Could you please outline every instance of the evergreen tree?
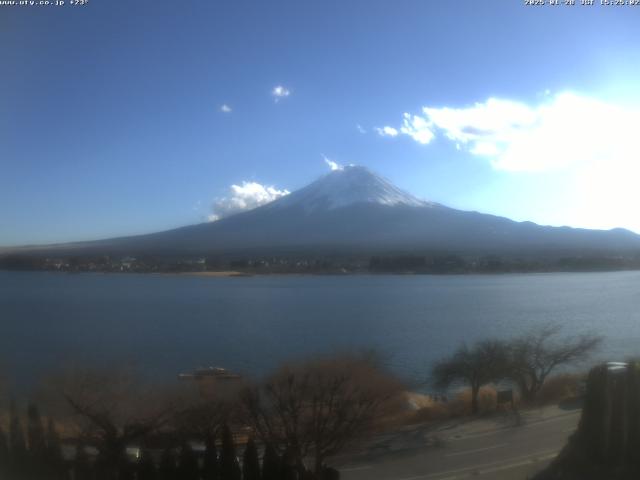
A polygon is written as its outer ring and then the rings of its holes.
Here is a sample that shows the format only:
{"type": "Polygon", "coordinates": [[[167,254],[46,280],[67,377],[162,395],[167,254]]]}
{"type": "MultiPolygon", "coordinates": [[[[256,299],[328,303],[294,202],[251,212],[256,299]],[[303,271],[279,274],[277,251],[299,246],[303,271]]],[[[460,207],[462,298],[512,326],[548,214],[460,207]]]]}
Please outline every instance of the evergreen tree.
{"type": "Polygon", "coordinates": [[[5,433],[0,425],[0,478],[4,478],[8,477],[9,471],[9,466],[10,458],[9,447],[7,439],[5,433]]]}
{"type": "Polygon", "coordinates": [[[289,449],[284,451],[280,464],[280,480],[297,480],[296,469],[294,463],[294,458],[289,449]]]}
{"type": "Polygon", "coordinates": [[[243,480],[260,480],[260,468],[257,448],[255,442],[251,436],[248,441],[243,456],[243,480]]]}
{"type": "Polygon", "coordinates": [[[46,475],[52,474],[46,463],[46,445],[44,428],[42,422],[38,409],[35,405],[29,404],[27,408],[27,434],[28,456],[28,469],[32,478],[42,478],[46,475]]]}
{"type": "Polygon", "coordinates": [[[15,404],[11,401],[10,412],[9,450],[10,452],[10,468],[11,474],[15,477],[19,477],[25,474],[25,471],[28,464],[26,456],[27,456],[27,452],[25,438],[22,425],[17,412],[15,404]]]}
{"type": "Polygon", "coordinates": [[[76,452],[73,464],[74,476],[75,480],[93,480],[93,474],[92,467],[87,454],[86,450],[86,446],[82,440],[76,445],[76,452]]]}
{"type": "Polygon", "coordinates": [[[117,473],[117,480],[135,480],[135,465],[131,462],[126,454],[123,454],[118,466],[117,473]]]}
{"type": "Polygon", "coordinates": [[[228,425],[223,426],[222,439],[222,446],[220,458],[220,475],[222,480],[241,480],[241,471],[237,457],[232,433],[228,425]]]}
{"type": "Polygon", "coordinates": [[[45,432],[38,408],[33,404],[29,404],[27,411],[27,438],[30,456],[37,461],[44,461],[46,454],[46,447],[45,432]]]}
{"type": "Polygon", "coordinates": [[[340,480],[340,472],[334,468],[325,466],[322,470],[322,475],[321,480],[340,480]]]}
{"type": "Polygon", "coordinates": [[[159,475],[158,476],[160,480],[178,480],[177,471],[177,464],[175,455],[172,448],[168,448],[163,451],[160,461],[159,469],[158,471],[159,475]]]}
{"type": "Polygon", "coordinates": [[[45,440],[46,440],[45,460],[48,470],[52,472],[51,478],[65,478],[67,469],[62,454],[60,439],[52,418],[48,418],[45,440]]]}
{"type": "Polygon", "coordinates": [[[300,480],[329,480],[325,478],[322,475],[318,477],[311,471],[305,468],[300,477],[299,476],[300,480]]]}
{"type": "Polygon", "coordinates": [[[96,480],[114,480],[114,478],[117,474],[117,462],[110,461],[107,455],[100,451],[97,455],[93,464],[93,470],[96,480]]]}
{"type": "Polygon", "coordinates": [[[137,474],[137,480],[157,480],[157,470],[155,464],[151,455],[147,450],[143,449],[141,452],[140,458],[138,463],[137,474]]]}
{"type": "Polygon", "coordinates": [[[202,476],[203,480],[220,480],[219,464],[215,439],[213,436],[208,436],[205,442],[206,449],[205,450],[202,472],[202,476]]]}
{"type": "Polygon", "coordinates": [[[266,444],[263,458],[262,471],[262,480],[281,480],[280,475],[280,460],[278,455],[275,450],[271,444],[266,444]]]}
{"type": "Polygon", "coordinates": [[[193,450],[189,444],[185,442],[181,449],[178,464],[178,472],[180,480],[199,480],[199,473],[198,460],[193,450]]]}

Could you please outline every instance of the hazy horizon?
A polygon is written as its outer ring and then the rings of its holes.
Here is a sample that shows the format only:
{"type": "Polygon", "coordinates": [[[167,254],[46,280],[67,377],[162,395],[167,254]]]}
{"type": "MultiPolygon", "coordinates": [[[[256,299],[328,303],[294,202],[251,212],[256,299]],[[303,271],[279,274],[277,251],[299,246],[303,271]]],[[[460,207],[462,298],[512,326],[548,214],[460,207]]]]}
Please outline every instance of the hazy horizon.
{"type": "MultiPolygon", "coordinates": [[[[260,202],[259,194],[257,200],[251,196],[256,190],[261,191],[255,184],[249,184],[243,189],[236,189],[236,198],[224,199],[218,200],[219,212],[219,216],[210,215],[208,218],[196,223],[208,223],[217,221],[248,211],[252,210],[276,201],[285,196],[295,193],[298,189],[291,191],[285,191],[280,194],[275,196],[265,203],[260,202]],[[252,201],[255,203],[249,205],[245,204],[252,201]]],[[[50,243],[14,245],[0,245],[0,249],[7,249],[23,247],[33,247],[50,245],[79,244],[99,240],[106,240],[120,237],[104,237],[102,238],[86,238],[88,239],[77,238],[71,241],[66,241],[55,243],[50,243]]],[[[333,163],[331,173],[353,167],[363,167],[359,165],[351,165],[343,166],[333,163]]],[[[145,232],[132,232],[121,235],[124,237],[159,233],[159,231],[149,231],[145,232]]],[[[177,229],[184,227],[190,226],[195,224],[187,224],[170,227],[162,231],[177,229]]],[[[325,172],[311,183],[315,184],[329,174],[325,172]]],[[[613,227],[610,229],[594,229],[597,230],[614,230],[622,228],[620,227],[613,227]]],[[[405,193],[409,194],[409,197],[413,197],[412,193],[401,189],[405,193]]],[[[566,227],[570,225],[558,225],[556,226],[566,227]]],[[[300,187],[303,189],[311,184],[300,187]]],[[[418,200],[428,200],[415,197],[418,200]]],[[[539,224],[542,226],[551,226],[549,225],[539,224]]],[[[480,213],[490,213],[488,212],[477,212],[480,213]]]]}

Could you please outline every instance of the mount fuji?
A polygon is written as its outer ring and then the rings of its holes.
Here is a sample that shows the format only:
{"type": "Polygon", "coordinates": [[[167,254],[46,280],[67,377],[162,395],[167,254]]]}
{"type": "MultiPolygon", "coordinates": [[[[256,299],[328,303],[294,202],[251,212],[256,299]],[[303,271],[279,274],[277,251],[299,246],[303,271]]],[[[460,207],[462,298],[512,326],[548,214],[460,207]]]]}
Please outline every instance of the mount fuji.
{"type": "Polygon", "coordinates": [[[374,204],[390,206],[401,206],[418,207],[436,205],[431,203],[422,201],[395,186],[388,181],[361,166],[346,166],[335,170],[309,185],[293,193],[270,204],[267,208],[272,209],[294,207],[301,208],[308,212],[337,209],[355,204],[374,204]]]}
{"type": "Polygon", "coordinates": [[[465,255],[497,254],[502,255],[624,254],[640,252],[640,236],[624,229],[596,230],[542,226],[529,222],[517,222],[501,217],[475,212],[457,210],[437,203],[421,200],[397,187],[364,167],[348,166],[331,172],[305,187],[265,205],[215,221],[152,234],[80,243],[27,248],[32,252],[65,254],[158,255],[233,255],[243,253],[262,255],[311,253],[315,255],[368,254],[408,252],[449,252],[465,255]]]}

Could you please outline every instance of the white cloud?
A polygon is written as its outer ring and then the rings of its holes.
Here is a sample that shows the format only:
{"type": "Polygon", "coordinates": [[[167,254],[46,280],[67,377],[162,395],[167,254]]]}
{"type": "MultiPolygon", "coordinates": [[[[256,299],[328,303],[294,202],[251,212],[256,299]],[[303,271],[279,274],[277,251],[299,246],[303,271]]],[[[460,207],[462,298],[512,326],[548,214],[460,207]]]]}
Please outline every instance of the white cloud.
{"type": "Polygon", "coordinates": [[[640,121],[640,107],[627,104],[618,104],[571,92],[556,93],[546,92],[530,103],[501,98],[492,98],[464,107],[424,107],[419,115],[404,114],[403,123],[399,130],[421,144],[427,144],[437,137],[450,141],[455,148],[488,161],[495,170],[517,173],[521,182],[526,172],[535,172],[538,179],[545,178],[554,181],[558,189],[544,193],[559,199],[554,208],[562,213],[565,223],[593,228],[608,228],[623,226],[640,231],[640,224],[634,207],[640,203],[640,190],[636,186],[640,173],[640,143],[637,138],[640,121]]]}
{"type": "Polygon", "coordinates": [[[385,126],[383,127],[375,127],[376,132],[381,136],[385,136],[396,137],[399,133],[397,129],[389,126],[385,126]]]}
{"type": "Polygon", "coordinates": [[[329,167],[331,171],[342,170],[344,169],[344,167],[338,163],[334,161],[323,155],[323,158],[325,162],[329,167]]]}
{"type": "Polygon", "coordinates": [[[232,112],[232,108],[228,105],[227,104],[223,104],[220,108],[220,111],[224,113],[228,113],[232,112]]]}
{"type": "Polygon", "coordinates": [[[271,93],[276,103],[282,99],[287,97],[291,95],[291,91],[285,87],[281,85],[277,85],[279,86],[274,87],[271,93]]]}
{"type": "Polygon", "coordinates": [[[421,115],[404,114],[403,124],[399,131],[422,144],[429,144],[438,133],[453,142],[457,148],[464,149],[474,155],[488,158],[496,169],[514,171],[537,171],[561,168],[578,163],[582,164],[605,161],[611,164],[628,164],[631,154],[638,156],[640,150],[634,139],[634,126],[640,122],[640,111],[567,92],[544,98],[538,106],[510,100],[494,98],[463,108],[444,107],[440,108],[424,107],[421,115]]]}
{"type": "Polygon", "coordinates": [[[416,142],[423,144],[428,144],[435,136],[428,121],[421,117],[405,113],[402,127],[400,129],[401,133],[411,136],[416,142]]]}
{"type": "Polygon", "coordinates": [[[230,190],[230,195],[226,197],[216,199],[213,203],[212,208],[212,214],[208,216],[209,221],[215,221],[231,215],[256,208],[260,206],[271,202],[290,193],[288,190],[279,190],[272,186],[268,186],[255,182],[249,182],[245,181],[240,185],[231,185],[230,190]]]}
{"type": "Polygon", "coordinates": [[[356,124],[356,127],[359,132],[363,134],[365,134],[367,133],[366,129],[359,124],[356,124]]]}

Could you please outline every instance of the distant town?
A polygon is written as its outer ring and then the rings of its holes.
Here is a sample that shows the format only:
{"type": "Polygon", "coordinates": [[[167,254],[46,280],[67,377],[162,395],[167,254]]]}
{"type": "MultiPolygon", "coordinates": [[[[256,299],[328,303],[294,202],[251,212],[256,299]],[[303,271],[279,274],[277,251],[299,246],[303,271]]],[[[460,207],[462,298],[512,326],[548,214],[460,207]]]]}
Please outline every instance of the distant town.
{"type": "Polygon", "coordinates": [[[236,257],[214,256],[209,257],[201,256],[112,256],[106,255],[86,256],[44,257],[32,255],[13,254],[0,257],[0,269],[18,271],[99,272],[112,273],[219,273],[251,275],[270,274],[351,274],[374,273],[432,274],[515,273],[571,271],[608,271],[640,269],[640,254],[633,256],[604,256],[590,255],[561,257],[557,256],[535,256],[523,257],[490,255],[480,256],[465,256],[452,254],[412,255],[370,255],[309,256],[301,255],[275,256],[240,256],[236,257]]]}

